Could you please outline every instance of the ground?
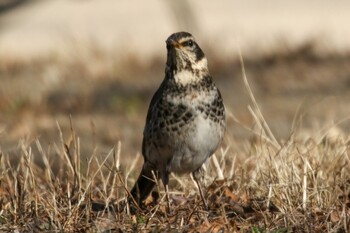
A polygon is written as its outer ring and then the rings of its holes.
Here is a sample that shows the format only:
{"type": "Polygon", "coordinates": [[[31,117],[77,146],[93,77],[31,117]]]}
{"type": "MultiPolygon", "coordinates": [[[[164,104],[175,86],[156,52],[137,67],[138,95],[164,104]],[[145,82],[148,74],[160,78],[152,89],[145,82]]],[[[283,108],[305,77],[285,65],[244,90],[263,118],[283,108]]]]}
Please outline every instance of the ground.
{"type": "MultiPolygon", "coordinates": [[[[209,62],[210,71],[223,96],[227,112],[227,129],[223,143],[207,165],[203,181],[208,210],[203,206],[196,186],[189,175],[171,177],[170,192],[171,213],[167,213],[163,187],[160,183],[143,208],[125,200],[142,166],[141,144],[143,127],[149,102],[164,76],[165,53],[164,38],[157,34],[148,49],[161,51],[153,54],[146,50],[132,51],[108,50],[98,41],[69,41],[66,52],[32,53],[29,57],[8,52],[11,46],[5,42],[18,36],[15,27],[3,27],[4,33],[0,38],[0,113],[0,231],[104,232],[111,230],[122,232],[170,232],[348,232],[350,223],[350,172],[349,165],[350,121],[350,50],[344,46],[340,49],[324,49],[324,40],[319,38],[303,39],[296,44],[284,39],[267,48],[247,51],[249,44],[242,45],[242,58],[235,42],[226,52],[234,55],[223,55],[214,39],[206,36],[204,27],[200,24],[198,36],[209,62]]],[[[88,6],[98,3],[92,1],[85,4],[83,15],[92,12],[88,6]]],[[[201,5],[197,18],[206,11],[201,5]]],[[[242,16],[250,8],[243,4],[242,16]]],[[[322,5],[320,12],[325,13],[327,8],[322,5]]],[[[312,25],[306,24],[303,33],[312,25]]],[[[39,19],[33,21],[43,25],[39,19]]],[[[28,15],[28,9],[21,13],[28,15]]],[[[48,51],[44,45],[41,51],[48,51]]],[[[143,31],[136,30],[141,36],[143,31]]]]}

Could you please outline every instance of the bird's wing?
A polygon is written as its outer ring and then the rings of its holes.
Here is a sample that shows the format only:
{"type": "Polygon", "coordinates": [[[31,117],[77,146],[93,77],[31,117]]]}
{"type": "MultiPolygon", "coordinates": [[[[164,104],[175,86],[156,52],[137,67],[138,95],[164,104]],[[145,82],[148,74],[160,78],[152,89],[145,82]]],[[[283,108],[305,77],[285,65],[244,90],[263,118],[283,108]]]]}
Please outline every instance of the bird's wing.
{"type": "Polygon", "coordinates": [[[154,109],[155,107],[162,97],[163,91],[166,84],[164,79],[160,86],[153,96],[149,105],[148,111],[147,114],[145,126],[143,134],[142,149],[142,154],[145,155],[145,150],[146,142],[145,142],[147,135],[146,137],[146,132],[148,129],[150,122],[152,118],[152,114],[154,114],[154,109]]]}

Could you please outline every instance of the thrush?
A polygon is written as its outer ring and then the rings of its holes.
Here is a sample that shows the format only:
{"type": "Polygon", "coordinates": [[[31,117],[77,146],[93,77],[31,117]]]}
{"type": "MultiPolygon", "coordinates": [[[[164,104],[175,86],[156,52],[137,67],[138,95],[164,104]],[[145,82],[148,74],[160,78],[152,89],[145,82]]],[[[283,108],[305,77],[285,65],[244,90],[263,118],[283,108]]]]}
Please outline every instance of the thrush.
{"type": "Polygon", "coordinates": [[[149,106],[143,135],[142,152],[144,159],[143,169],[130,193],[139,205],[148,197],[155,185],[157,180],[161,179],[168,197],[168,190],[169,176],[172,172],[177,174],[192,173],[198,186],[202,200],[206,204],[198,180],[200,168],[217,149],[223,138],[226,124],[225,117],[225,110],[222,97],[209,72],[207,60],[203,52],[191,34],[187,32],[180,32],[170,35],[166,41],[167,57],[165,72],[165,77],[160,86],[153,96],[149,106]]]}

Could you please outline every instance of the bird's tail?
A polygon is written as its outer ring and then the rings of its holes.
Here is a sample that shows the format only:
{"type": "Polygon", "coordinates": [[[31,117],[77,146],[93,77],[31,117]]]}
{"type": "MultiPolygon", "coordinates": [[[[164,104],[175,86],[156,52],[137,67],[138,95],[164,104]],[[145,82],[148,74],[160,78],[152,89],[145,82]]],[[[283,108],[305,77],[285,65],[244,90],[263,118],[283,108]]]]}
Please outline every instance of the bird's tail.
{"type": "Polygon", "coordinates": [[[152,172],[147,170],[149,170],[150,169],[145,169],[145,166],[144,166],[134,186],[131,191],[131,194],[135,201],[137,201],[138,204],[140,204],[148,197],[156,183],[153,178],[152,172]]]}

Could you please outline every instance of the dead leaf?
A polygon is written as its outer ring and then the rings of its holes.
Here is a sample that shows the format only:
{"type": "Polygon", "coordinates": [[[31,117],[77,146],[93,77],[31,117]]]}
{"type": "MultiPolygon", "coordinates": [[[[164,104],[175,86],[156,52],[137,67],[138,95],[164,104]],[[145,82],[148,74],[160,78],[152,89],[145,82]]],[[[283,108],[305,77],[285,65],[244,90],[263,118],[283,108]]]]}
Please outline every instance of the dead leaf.
{"type": "Polygon", "coordinates": [[[224,195],[232,200],[232,201],[237,202],[241,199],[238,197],[238,196],[231,192],[231,190],[227,187],[225,187],[224,195]]]}
{"type": "Polygon", "coordinates": [[[331,222],[336,223],[340,221],[340,217],[338,213],[338,211],[333,211],[332,213],[331,211],[330,218],[331,222]]]}

